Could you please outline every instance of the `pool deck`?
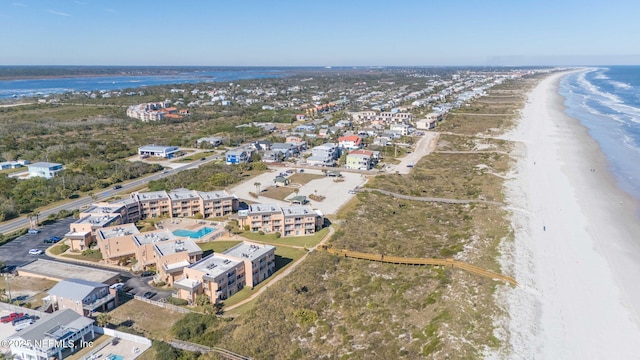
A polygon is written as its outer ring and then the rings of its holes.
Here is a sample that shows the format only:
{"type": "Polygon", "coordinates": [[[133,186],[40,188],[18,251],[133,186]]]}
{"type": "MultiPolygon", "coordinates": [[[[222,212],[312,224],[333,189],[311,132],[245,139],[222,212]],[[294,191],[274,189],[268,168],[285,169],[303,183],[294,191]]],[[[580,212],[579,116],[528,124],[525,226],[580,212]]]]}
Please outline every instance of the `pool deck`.
{"type": "Polygon", "coordinates": [[[196,232],[206,227],[211,228],[215,228],[215,230],[199,238],[190,238],[197,242],[206,242],[211,241],[225,234],[225,224],[218,222],[206,220],[202,220],[179,218],[173,218],[171,219],[167,219],[158,224],[159,229],[160,228],[166,229],[172,232],[176,230],[187,230],[196,232]]]}

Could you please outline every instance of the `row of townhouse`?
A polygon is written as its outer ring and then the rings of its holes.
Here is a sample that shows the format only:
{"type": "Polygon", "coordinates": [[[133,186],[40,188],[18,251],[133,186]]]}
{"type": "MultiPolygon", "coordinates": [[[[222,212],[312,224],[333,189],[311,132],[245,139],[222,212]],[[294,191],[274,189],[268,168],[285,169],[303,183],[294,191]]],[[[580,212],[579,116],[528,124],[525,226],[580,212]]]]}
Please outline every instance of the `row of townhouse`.
{"type": "Polygon", "coordinates": [[[79,213],[79,219],[70,225],[70,231],[64,236],[70,240],[72,250],[79,251],[85,250],[96,237],[97,230],[110,226],[122,224],[134,223],[142,219],[164,217],[192,217],[199,214],[206,218],[226,216],[238,210],[238,200],[236,196],[224,191],[203,192],[185,189],[178,189],[168,192],[164,191],[132,193],[130,197],[108,203],[96,203],[79,213]]]}
{"type": "Polygon", "coordinates": [[[221,253],[214,253],[192,264],[183,268],[183,276],[172,284],[176,288],[178,297],[194,303],[198,295],[205,294],[213,304],[230,297],[245,287],[254,287],[275,273],[275,246],[253,243],[245,241],[221,253]]]}
{"type": "Polygon", "coordinates": [[[313,234],[323,226],[324,218],[323,214],[317,210],[313,210],[310,206],[302,205],[295,205],[282,207],[275,204],[250,204],[248,210],[242,210],[238,212],[239,222],[240,226],[244,227],[248,226],[251,232],[279,233],[283,236],[301,236],[313,234]]]}
{"type": "Polygon", "coordinates": [[[408,123],[412,122],[413,118],[413,114],[406,112],[392,112],[363,111],[359,112],[354,112],[350,113],[351,116],[354,122],[359,123],[365,123],[367,122],[384,124],[389,123],[395,123],[399,122],[408,123]]]}

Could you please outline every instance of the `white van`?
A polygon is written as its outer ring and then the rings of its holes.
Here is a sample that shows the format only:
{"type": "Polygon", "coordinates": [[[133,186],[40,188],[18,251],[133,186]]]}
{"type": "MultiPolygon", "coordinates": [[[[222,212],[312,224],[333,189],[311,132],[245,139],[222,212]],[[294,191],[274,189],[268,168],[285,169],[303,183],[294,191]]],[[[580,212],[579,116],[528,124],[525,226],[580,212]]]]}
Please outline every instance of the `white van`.
{"type": "Polygon", "coordinates": [[[33,323],[33,320],[30,318],[25,318],[25,319],[15,322],[14,327],[15,331],[20,331],[29,326],[33,323]]]}

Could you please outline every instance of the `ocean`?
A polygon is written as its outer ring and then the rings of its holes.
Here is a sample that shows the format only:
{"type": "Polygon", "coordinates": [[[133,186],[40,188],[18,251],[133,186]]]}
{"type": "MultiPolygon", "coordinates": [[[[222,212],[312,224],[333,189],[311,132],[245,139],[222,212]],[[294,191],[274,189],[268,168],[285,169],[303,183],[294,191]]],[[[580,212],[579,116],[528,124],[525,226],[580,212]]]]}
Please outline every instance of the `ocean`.
{"type": "Polygon", "coordinates": [[[282,77],[288,72],[284,69],[268,69],[264,68],[256,69],[242,69],[211,71],[187,71],[173,75],[112,76],[82,76],[62,77],[38,79],[0,80],[0,99],[38,96],[70,92],[123,90],[158,85],[189,83],[214,82],[224,82],[250,79],[282,77]]]}
{"type": "Polygon", "coordinates": [[[567,114],[579,120],[588,130],[591,137],[597,141],[609,162],[610,168],[620,188],[640,201],[640,66],[609,66],[595,68],[565,76],[561,81],[559,91],[565,98],[566,110],[567,114]]]}

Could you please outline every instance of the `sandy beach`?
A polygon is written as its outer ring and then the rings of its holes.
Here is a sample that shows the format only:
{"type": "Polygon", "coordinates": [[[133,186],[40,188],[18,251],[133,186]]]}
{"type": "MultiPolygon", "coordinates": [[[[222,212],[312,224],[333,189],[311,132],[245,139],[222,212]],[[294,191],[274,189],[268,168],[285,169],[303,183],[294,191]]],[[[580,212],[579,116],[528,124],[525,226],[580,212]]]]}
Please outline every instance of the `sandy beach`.
{"type": "Polygon", "coordinates": [[[565,114],[562,96],[558,94],[558,84],[563,74],[552,74],[539,83],[530,93],[518,127],[505,137],[517,143],[514,152],[517,162],[506,190],[516,241],[503,245],[501,262],[504,272],[515,277],[520,285],[517,289],[504,287],[497,291],[497,300],[508,311],[508,318],[498,319],[496,336],[506,343],[498,354],[489,354],[489,358],[528,359],[640,359],[640,288],[637,283],[640,278],[640,227],[637,202],[616,187],[615,181],[607,169],[608,165],[598,146],[579,122],[565,114]]]}

